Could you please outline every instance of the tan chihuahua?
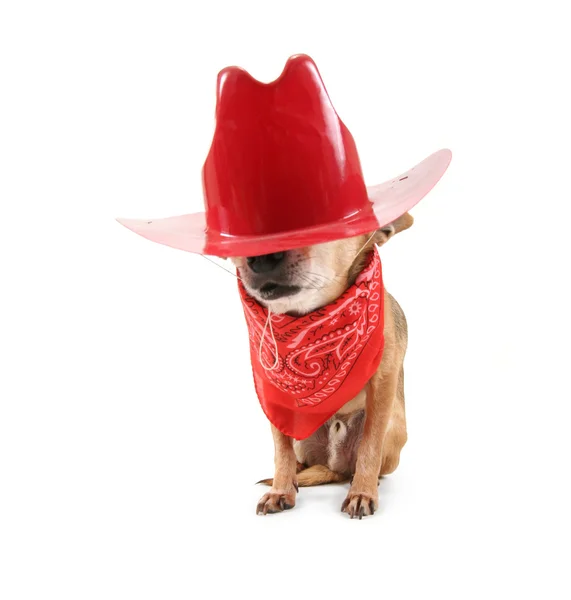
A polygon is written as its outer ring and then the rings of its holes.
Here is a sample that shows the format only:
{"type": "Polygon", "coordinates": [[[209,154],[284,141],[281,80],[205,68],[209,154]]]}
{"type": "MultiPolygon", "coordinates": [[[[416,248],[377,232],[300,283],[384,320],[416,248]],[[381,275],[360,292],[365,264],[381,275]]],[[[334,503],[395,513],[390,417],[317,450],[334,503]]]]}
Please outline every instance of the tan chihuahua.
{"type": "MultiPolygon", "coordinates": [[[[407,344],[407,325],[403,311],[395,299],[384,291],[384,348],[381,362],[375,374],[360,393],[346,404],[311,436],[303,440],[293,440],[272,426],[275,451],[275,471],[273,479],[262,480],[272,488],[259,501],[256,511],[260,514],[276,513],[294,507],[299,486],[310,486],[351,480],[351,487],[340,509],[352,518],[372,515],[378,507],[378,484],[380,476],[394,472],[399,463],[400,453],[407,440],[405,415],[403,362],[407,344]]],[[[249,294],[277,314],[304,315],[330,303],[340,296],[354,283],[374,245],[383,245],[394,235],[410,227],[414,219],[406,212],[395,221],[374,233],[290,251],[255,257],[232,259],[249,294]]]]}

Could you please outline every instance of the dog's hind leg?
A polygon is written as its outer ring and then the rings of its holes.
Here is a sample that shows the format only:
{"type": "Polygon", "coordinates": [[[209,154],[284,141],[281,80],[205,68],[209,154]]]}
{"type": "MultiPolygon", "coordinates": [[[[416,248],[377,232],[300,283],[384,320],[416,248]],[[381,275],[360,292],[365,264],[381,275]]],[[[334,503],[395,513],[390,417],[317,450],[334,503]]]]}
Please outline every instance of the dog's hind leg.
{"type": "MultiPolygon", "coordinates": [[[[299,487],[308,487],[327,484],[344,482],[349,480],[349,476],[330,470],[327,466],[321,465],[314,465],[300,470],[297,475],[297,482],[299,487]]],[[[258,483],[271,486],[273,483],[273,479],[266,479],[258,482],[258,483]]]]}

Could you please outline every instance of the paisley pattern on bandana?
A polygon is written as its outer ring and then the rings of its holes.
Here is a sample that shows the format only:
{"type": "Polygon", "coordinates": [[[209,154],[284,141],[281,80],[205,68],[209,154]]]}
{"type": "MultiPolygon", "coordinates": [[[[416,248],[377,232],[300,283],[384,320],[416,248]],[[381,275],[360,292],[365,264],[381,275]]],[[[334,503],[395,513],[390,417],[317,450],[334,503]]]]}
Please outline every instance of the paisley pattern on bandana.
{"type": "Polygon", "coordinates": [[[239,287],[250,338],[250,351],[257,393],[263,408],[270,421],[287,435],[302,439],[322,424],[344,404],[353,398],[365,385],[380,364],[383,344],[383,291],[381,261],[375,247],[366,265],[352,286],[333,303],[301,317],[271,314],[271,322],[266,325],[269,312],[249,295],[240,281],[239,287]],[[291,411],[301,411],[296,416],[291,411]]]}

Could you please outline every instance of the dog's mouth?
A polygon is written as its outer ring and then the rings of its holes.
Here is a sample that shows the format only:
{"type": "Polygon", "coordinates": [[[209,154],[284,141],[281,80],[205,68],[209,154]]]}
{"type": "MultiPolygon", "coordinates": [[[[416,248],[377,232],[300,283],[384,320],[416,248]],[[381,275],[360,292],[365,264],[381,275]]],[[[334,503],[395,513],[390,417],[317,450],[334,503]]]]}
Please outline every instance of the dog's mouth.
{"type": "Polygon", "coordinates": [[[275,300],[294,295],[301,291],[301,287],[298,286],[284,285],[273,282],[267,282],[259,288],[258,292],[261,298],[268,301],[271,300],[275,300]]]}

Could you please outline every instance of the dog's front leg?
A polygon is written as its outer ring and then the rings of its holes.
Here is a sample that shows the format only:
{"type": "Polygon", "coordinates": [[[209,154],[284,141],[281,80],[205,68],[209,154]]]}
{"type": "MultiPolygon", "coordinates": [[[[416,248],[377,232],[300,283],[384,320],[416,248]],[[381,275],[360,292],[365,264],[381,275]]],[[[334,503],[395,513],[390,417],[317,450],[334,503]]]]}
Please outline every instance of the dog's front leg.
{"type": "Polygon", "coordinates": [[[377,373],[370,381],[367,389],[366,412],[366,419],[362,438],[358,449],[356,467],[349,492],[340,509],[349,514],[351,518],[372,515],[378,507],[378,483],[382,461],[383,444],[386,434],[396,393],[398,377],[391,372],[382,377],[377,373]]]}
{"type": "Polygon", "coordinates": [[[298,490],[296,473],[297,471],[297,461],[293,447],[293,439],[285,435],[272,426],[272,433],[274,441],[275,453],[275,472],[271,489],[260,499],[256,510],[257,514],[265,514],[279,512],[295,507],[296,494],[298,490]]]}

